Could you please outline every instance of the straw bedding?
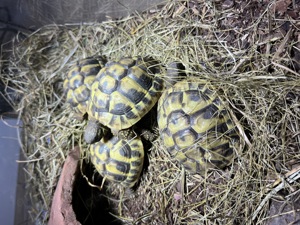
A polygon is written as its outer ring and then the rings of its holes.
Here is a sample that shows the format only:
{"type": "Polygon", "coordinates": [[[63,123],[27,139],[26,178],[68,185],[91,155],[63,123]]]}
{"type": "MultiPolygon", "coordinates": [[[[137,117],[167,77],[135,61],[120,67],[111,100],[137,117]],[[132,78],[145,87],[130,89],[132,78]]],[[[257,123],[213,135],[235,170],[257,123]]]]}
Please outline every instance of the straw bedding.
{"type": "Polygon", "coordinates": [[[299,127],[300,113],[299,101],[300,95],[300,84],[299,63],[300,57],[299,4],[289,1],[263,1],[248,3],[241,1],[170,1],[160,7],[117,20],[108,20],[102,23],[79,25],[49,25],[31,34],[23,41],[15,45],[10,60],[1,60],[2,70],[1,80],[9,87],[15,90],[15,95],[7,97],[23,121],[23,132],[22,149],[25,155],[28,192],[30,196],[31,207],[30,214],[32,219],[40,224],[47,223],[52,196],[65,158],[70,148],[79,145],[82,151],[82,163],[89,163],[88,145],[81,139],[86,121],[73,120],[73,112],[66,106],[61,84],[69,68],[79,59],[101,53],[110,59],[118,59],[123,56],[134,55],[151,56],[165,65],[174,61],[183,62],[189,79],[196,83],[198,79],[205,79],[215,87],[227,104],[241,139],[240,145],[235,150],[236,157],[233,164],[224,171],[219,170],[209,171],[205,176],[191,175],[182,169],[176,161],[172,161],[158,138],[147,150],[148,165],[143,173],[138,186],[134,191],[124,190],[117,185],[106,182],[105,188],[99,191],[100,184],[94,175],[86,176],[96,193],[106,198],[112,214],[124,224],[266,224],[270,219],[269,207],[274,199],[290,204],[295,203],[299,197],[299,184],[297,180],[300,169],[300,131],[299,127]]]}

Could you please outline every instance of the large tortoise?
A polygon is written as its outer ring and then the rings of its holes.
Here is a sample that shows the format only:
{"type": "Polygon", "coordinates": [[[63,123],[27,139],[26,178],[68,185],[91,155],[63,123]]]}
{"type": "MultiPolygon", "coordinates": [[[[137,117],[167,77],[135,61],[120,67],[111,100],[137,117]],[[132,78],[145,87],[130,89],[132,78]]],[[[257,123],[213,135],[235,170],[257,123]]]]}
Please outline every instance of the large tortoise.
{"type": "Polygon", "coordinates": [[[239,139],[233,123],[227,110],[224,104],[213,89],[204,81],[196,82],[190,82],[185,80],[177,83],[164,92],[158,102],[158,121],[159,131],[162,141],[170,155],[179,161],[186,169],[192,173],[198,173],[202,174],[207,168],[223,168],[231,163],[234,156],[234,144],[239,139]]]}
{"type": "Polygon", "coordinates": [[[88,143],[92,143],[102,138],[104,133],[100,127],[104,128],[108,127],[114,135],[117,135],[121,138],[129,139],[135,136],[135,135],[130,128],[149,112],[156,103],[161,94],[163,87],[161,80],[157,75],[160,71],[159,63],[149,58],[144,58],[138,57],[134,58],[126,57],[121,59],[118,61],[112,61],[107,63],[97,76],[94,81],[91,88],[91,96],[88,103],[89,122],[85,132],[85,139],[88,143]]]}

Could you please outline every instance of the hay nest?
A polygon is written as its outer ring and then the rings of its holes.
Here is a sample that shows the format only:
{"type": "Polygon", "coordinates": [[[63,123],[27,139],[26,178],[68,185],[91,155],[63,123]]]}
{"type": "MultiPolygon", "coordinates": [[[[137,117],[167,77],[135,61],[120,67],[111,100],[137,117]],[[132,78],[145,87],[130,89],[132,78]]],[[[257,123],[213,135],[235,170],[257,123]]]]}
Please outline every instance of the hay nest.
{"type": "MultiPolygon", "coordinates": [[[[232,113],[242,141],[236,150],[236,157],[232,166],[223,171],[218,170],[210,171],[204,176],[187,174],[176,162],[171,160],[158,138],[147,153],[149,165],[142,175],[140,183],[134,192],[125,191],[116,185],[108,183],[106,189],[96,193],[107,199],[115,217],[125,224],[264,224],[270,219],[269,208],[273,199],[280,199],[291,204],[295,202],[299,196],[300,184],[296,182],[300,163],[299,145],[300,141],[300,95],[299,52],[300,44],[299,19],[299,6],[288,1],[268,1],[248,3],[241,1],[201,1],[171,1],[156,9],[117,20],[78,26],[63,26],[53,25],[47,26],[30,35],[13,49],[12,56],[9,62],[2,61],[2,81],[9,87],[15,90],[16,95],[8,97],[15,109],[19,113],[24,125],[23,151],[26,156],[28,190],[32,204],[30,214],[33,220],[46,223],[48,219],[52,196],[66,156],[70,148],[79,145],[82,150],[82,161],[88,161],[88,147],[81,138],[86,121],[79,122],[73,119],[73,112],[65,105],[62,90],[62,83],[69,68],[79,59],[97,54],[105,55],[109,59],[116,59],[129,55],[150,55],[164,65],[174,61],[182,62],[189,76],[196,80],[205,79],[216,86],[221,95],[227,102],[232,113]]],[[[88,182],[99,185],[91,176],[88,182]]]]}

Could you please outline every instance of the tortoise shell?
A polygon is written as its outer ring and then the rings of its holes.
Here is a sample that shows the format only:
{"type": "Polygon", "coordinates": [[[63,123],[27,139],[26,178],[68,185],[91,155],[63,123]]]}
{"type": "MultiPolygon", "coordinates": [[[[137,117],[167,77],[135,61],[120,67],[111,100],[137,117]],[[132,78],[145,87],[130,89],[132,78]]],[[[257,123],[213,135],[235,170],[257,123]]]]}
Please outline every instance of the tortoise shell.
{"type": "Polygon", "coordinates": [[[156,103],[161,94],[163,87],[161,80],[154,74],[160,72],[156,62],[152,60],[138,57],[139,58],[131,58],[127,57],[117,61],[108,62],[96,77],[91,89],[91,97],[88,106],[88,112],[91,117],[99,121],[103,125],[108,126],[113,132],[129,128],[140,120],[156,103]]]}
{"type": "Polygon", "coordinates": [[[237,134],[230,116],[223,103],[214,91],[208,88],[208,85],[203,82],[193,83],[186,81],[181,81],[165,91],[162,95],[158,103],[158,125],[162,141],[171,156],[178,160],[186,169],[192,173],[203,173],[205,169],[218,167],[223,168],[231,163],[234,155],[233,148],[233,144],[237,139],[237,134]]]}
{"type": "Polygon", "coordinates": [[[63,87],[66,94],[66,101],[70,104],[72,108],[79,116],[83,116],[87,111],[87,105],[90,95],[90,89],[93,82],[100,69],[103,68],[106,61],[102,56],[91,57],[87,58],[77,61],[76,65],[70,69],[64,82],[63,87]]]}
{"type": "Polygon", "coordinates": [[[120,139],[116,136],[114,136],[107,141],[103,139],[96,143],[90,146],[91,160],[99,174],[109,180],[119,183],[125,187],[133,187],[138,180],[143,167],[144,155],[144,151],[143,144],[140,137],[135,138],[127,141],[127,140],[120,139]]]}

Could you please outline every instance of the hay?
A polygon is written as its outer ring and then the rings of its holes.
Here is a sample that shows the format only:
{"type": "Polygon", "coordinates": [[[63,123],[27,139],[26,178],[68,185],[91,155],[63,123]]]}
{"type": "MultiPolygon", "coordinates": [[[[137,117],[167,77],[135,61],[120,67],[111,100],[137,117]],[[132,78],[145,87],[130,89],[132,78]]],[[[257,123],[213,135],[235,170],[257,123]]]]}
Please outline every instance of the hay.
{"type": "Polygon", "coordinates": [[[176,162],[172,161],[160,141],[156,140],[148,153],[149,166],[142,176],[137,190],[132,193],[123,192],[117,185],[109,184],[105,194],[117,211],[114,215],[127,224],[264,224],[268,218],[268,205],[271,199],[286,195],[285,201],[293,201],[298,195],[299,184],[293,181],[286,187],[275,189],[284,175],[300,164],[299,142],[300,99],[300,82],[299,65],[294,52],[299,50],[299,30],[299,21],[286,16],[279,19],[273,3],[257,6],[251,4],[237,3],[231,8],[218,2],[196,1],[170,1],[166,5],[155,10],[114,21],[77,26],[46,26],[31,35],[14,48],[12,57],[9,63],[2,61],[2,81],[22,98],[17,104],[14,98],[9,99],[23,120],[24,139],[22,148],[26,158],[28,180],[27,184],[32,206],[30,213],[32,219],[43,224],[47,222],[53,192],[65,158],[70,148],[80,144],[83,151],[82,158],[87,158],[87,146],[82,139],[83,128],[86,122],[74,121],[71,110],[65,105],[62,90],[62,83],[67,71],[78,59],[97,54],[102,54],[113,60],[128,55],[149,55],[165,65],[173,61],[183,62],[189,79],[196,83],[198,79],[205,79],[216,87],[220,94],[226,101],[232,114],[236,115],[235,122],[242,140],[239,147],[235,149],[236,157],[233,165],[224,171],[215,170],[208,173],[203,177],[186,173],[176,162]],[[292,24],[285,30],[286,23],[292,24]],[[281,189],[287,194],[278,193],[281,189]]]}

